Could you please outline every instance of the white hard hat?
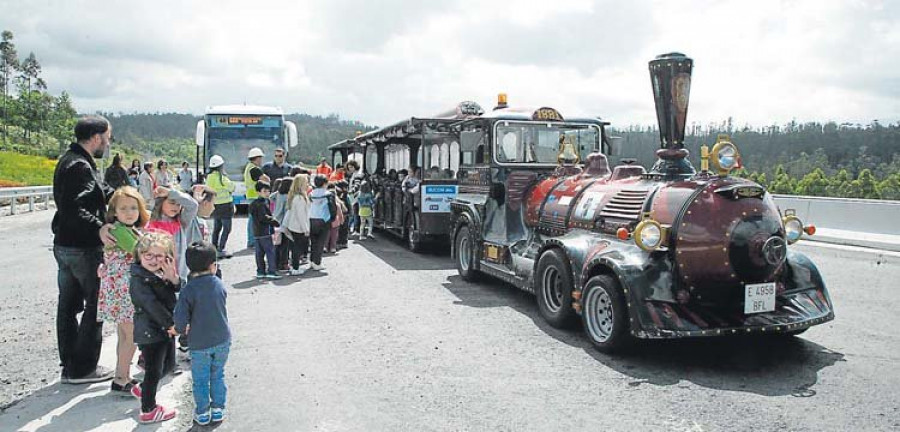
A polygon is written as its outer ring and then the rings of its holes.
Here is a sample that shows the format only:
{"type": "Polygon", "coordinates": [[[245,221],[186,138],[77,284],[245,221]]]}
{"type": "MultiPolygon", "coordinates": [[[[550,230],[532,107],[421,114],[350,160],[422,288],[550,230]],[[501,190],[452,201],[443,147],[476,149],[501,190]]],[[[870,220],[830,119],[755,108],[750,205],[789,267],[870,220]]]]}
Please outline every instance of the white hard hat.
{"type": "Polygon", "coordinates": [[[253,147],[248,153],[248,159],[251,159],[264,156],[264,155],[263,151],[259,148],[257,147],[253,147]]]}
{"type": "Polygon", "coordinates": [[[213,155],[210,159],[209,164],[209,168],[217,168],[223,165],[224,165],[224,160],[221,156],[217,155],[213,155]]]}

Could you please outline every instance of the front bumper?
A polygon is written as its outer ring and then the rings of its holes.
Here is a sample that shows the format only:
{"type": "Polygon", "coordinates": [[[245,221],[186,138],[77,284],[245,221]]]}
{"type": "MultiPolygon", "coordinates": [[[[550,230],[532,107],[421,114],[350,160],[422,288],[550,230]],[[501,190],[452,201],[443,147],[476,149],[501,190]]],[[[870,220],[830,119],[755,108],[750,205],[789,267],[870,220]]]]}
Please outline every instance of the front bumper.
{"type": "Polygon", "coordinates": [[[773,334],[799,331],[834,319],[834,310],[825,289],[810,288],[805,290],[787,292],[777,297],[775,311],[748,315],[737,309],[710,308],[694,303],[683,304],[655,301],[644,301],[631,316],[631,331],[634,337],[652,339],[715,336],[745,334],[773,334]]]}

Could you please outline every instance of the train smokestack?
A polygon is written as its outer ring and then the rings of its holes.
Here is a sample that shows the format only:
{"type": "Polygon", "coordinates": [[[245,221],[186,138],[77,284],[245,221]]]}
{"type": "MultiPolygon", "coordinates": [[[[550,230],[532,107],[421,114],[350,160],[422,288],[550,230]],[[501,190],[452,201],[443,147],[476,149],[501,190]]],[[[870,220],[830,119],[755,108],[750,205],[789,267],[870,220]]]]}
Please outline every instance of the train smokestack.
{"type": "Polygon", "coordinates": [[[680,53],[661,54],[649,63],[649,68],[659,126],[661,150],[657,151],[657,155],[660,159],[652,171],[668,175],[677,175],[694,174],[694,169],[685,158],[689,154],[684,148],[684,138],[691,80],[693,60],[680,53]]]}

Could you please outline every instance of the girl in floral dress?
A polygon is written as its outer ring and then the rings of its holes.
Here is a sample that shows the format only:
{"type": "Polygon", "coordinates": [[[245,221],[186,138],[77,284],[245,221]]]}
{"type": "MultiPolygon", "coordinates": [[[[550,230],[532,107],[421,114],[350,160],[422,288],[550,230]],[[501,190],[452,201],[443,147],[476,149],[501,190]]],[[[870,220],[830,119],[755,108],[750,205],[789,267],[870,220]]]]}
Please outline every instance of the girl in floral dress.
{"type": "MultiPolygon", "coordinates": [[[[129,293],[130,267],[134,261],[133,250],[126,250],[120,245],[104,248],[104,264],[99,267],[100,286],[98,300],[98,321],[112,322],[116,323],[118,341],[116,374],[111,386],[112,392],[124,395],[131,395],[140,398],[141,394],[139,383],[130,376],[131,363],[136,349],[133,336],[133,323],[134,307],[129,293]]],[[[116,228],[132,230],[137,238],[140,234],[137,230],[145,226],[150,217],[143,198],[138,190],[130,186],[124,186],[115,191],[109,202],[106,222],[122,226],[116,228]]]]}

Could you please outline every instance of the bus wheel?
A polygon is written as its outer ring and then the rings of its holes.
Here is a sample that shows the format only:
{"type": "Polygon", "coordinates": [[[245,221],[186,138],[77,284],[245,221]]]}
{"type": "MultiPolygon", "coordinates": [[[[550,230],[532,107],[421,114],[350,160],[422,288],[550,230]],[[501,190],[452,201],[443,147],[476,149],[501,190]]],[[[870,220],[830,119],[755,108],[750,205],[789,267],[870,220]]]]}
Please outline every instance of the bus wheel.
{"type": "Polygon", "coordinates": [[[557,328],[568,328],[573,326],[576,320],[576,314],[572,305],[573,300],[571,295],[573,287],[572,275],[564,255],[559,249],[552,249],[543,253],[539,258],[535,282],[537,283],[536,292],[538,307],[541,314],[550,325],[557,328]]]}
{"type": "Polygon", "coordinates": [[[478,273],[474,268],[474,261],[475,257],[474,248],[474,243],[471,238],[470,233],[470,229],[468,225],[464,225],[459,228],[456,235],[454,247],[456,252],[456,265],[459,275],[466,281],[472,282],[477,280],[478,273]]]}
{"type": "Polygon", "coordinates": [[[407,246],[409,250],[413,252],[417,252],[421,251],[422,242],[420,234],[416,228],[416,224],[414,222],[414,215],[410,214],[407,220],[406,234],[407,246]]]}
{"type": "Polygon", "coordinates": [[[587,282],[582,297],[583,310],[582,315],[583,325],[587,336],[593,345],[600,351],[610,353],[626,348],[632,341],[628,328],[628,313],[622,292],[617,280],[609,275],[599,275],[593,277],[587,282]]]}

